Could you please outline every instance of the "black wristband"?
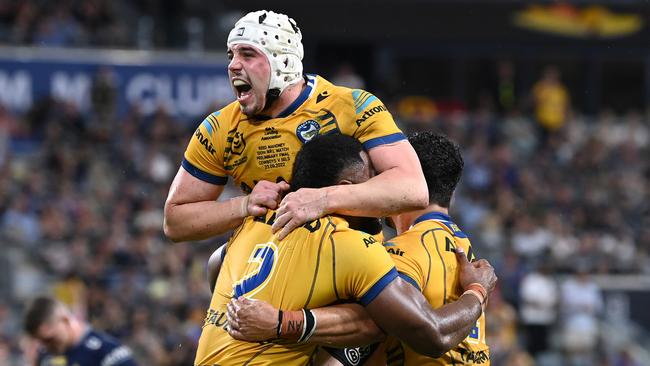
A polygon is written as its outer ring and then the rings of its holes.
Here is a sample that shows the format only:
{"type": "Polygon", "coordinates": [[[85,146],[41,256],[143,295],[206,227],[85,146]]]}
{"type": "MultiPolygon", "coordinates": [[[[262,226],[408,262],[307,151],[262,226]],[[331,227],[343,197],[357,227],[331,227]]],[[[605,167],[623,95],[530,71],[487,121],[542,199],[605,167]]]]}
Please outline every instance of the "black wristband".
{"type": "Polygon", "coordinates": [[[276,331],[276,334],[277,338],[280,338],[282,325],[283,315],[283,311],[281,310],[279,310],[278,315],[278,323],[276,331]]]}
{"type": "Polygon", "coordinates": [[[315,330],[316,326],[316,320],[311,310],[307,309],[303,309],[305,316],[305,325],[303,333],[299,339],[297,343],[302,343],[307,341],[313,334],[315,330]]]}

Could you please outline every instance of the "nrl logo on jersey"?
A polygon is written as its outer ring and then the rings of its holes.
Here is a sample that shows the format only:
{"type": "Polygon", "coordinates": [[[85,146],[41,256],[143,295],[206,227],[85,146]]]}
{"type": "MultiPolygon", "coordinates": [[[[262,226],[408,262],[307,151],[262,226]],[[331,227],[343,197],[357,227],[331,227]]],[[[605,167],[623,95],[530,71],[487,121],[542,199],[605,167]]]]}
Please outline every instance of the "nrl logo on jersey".
{"type": "Polygon", "coordinates": [[[246,142],[243,133],[236,130],[233,130],[228,133],[227,140],[226,154],[231,153],[237,155],[241,155],[246,147],[246,142]]]}
{"type": "Polygon", "coordinates": [[[317,135],[318,135],[321,127],[319,123],[314,120],[307,120],[299,125],[296,130],[296,136],[304,143],[308,142],[317,135]]]}

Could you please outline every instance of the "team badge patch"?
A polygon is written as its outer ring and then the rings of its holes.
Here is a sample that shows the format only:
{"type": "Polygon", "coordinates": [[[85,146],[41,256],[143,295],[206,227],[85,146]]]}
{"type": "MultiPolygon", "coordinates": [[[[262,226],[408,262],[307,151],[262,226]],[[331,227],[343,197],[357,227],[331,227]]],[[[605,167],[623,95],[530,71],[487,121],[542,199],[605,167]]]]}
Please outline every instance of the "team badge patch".
{"type": "Polygon", "coordinates": [[[304,143],[309,141],[319,133],[321,127],[319,123],[314,120],[307,120],[299,125],[296,130],[296,134],[299,139],[304,143]]]}

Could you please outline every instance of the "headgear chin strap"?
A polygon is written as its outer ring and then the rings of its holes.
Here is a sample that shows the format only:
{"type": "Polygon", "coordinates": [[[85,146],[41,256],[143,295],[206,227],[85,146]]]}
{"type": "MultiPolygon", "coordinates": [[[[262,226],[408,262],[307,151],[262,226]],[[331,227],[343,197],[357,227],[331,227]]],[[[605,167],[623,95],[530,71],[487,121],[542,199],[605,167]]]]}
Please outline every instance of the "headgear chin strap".
{"type": "Polygon", "coordinates": [[[302,77],[303,70],[302,61],[304,53],[301,33],[294,20],[286,15],[264,10],[249,13],[237,21],[228,38],[227,44],[228,48],[235,44],[248,44],[260,49],[268,59],[270,66],[270,80],[267,95],[267,105],[269,99],[275,100],[286,87],[299,81],[302,77]]]}

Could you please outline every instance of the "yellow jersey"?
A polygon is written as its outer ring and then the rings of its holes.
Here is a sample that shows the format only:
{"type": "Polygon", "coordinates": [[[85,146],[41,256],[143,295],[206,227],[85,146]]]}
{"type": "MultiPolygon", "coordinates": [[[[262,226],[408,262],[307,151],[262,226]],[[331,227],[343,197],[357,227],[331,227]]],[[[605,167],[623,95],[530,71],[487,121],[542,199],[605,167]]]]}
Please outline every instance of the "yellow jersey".
{"type": "Polygon", "coordinates": [[[308,223],[294,230],[283,241],[278,241],[271,232],[271,226],[275,217],[275,211],[271,210],[264,216],[247,218],[230,240],[205,321],[199,342],[195,365],[305,365],[310,363],[317,350],[317,346],[312,344],[256,343],[238,341],[230,337],[224,328],[227,324],[225,307],[231,298],[240,296],[267,301],[275,307],[285,310],[295,310],[320,307],[343,301],[357,301],[366,306],[392,281],[398,276],[395,265],[379,241],[369,234],[349,228],[347,221],[337,216],[328,216],[308,223]]]}
{"type": "MultiPolygon", "coordinates": [[[[448,215],[438,212],[429,212],[416,219],[412,227],[402,234],[384,243],[384,247],[391,255],[399,272],[399,276],[419,289],[433,308],[438,308],[459,298],[462,293],[458,276],[458,265],[454,250],[456,246],[461,246],[465,251],[470,261],[474,259],[471,244],[468,238],[451,219],[448,215]]],[[[418,354],[407,346],[392,337],[385,342],[386,359],[389,366],[404,365],[490,365],[489,350],[485,338],[485,313],[479,319],[467,338],[456,347],[439,358],[435,359],[418,354]]]]}
{"type": "Polygon", "coordinates": [[[225,184],[231,175],[243,191],[248,193],[259,180],[277,182],[281,180],[290,181],[294,158],[303,144],[318,134],[340,133],[354,137],[361,142],[366,150],[405,139],[387,109],[379,99],[366,91],[336,86],[319,76],[305,74],[306,86],[298,98],[284,111],[278,117],[266,119],[249,117],[241,113],[239,103],[235,101],[220,110],[208,115],[196,130],[187,147],[182,164],[185,170],[197,178],[213,184],[225,184]]]}
{"type": "Polygon", "coordinates": [[[545,128],[549,130],[558,130],[563,126],[567,117],[567,111],[570,101],[569,95],[565,87],[561,84],[555,85],[551,85],[542,82],[535,85],[533,89],[533,94],[536,101],[535,111],[535,115],[539,123],[545,128]]]}

